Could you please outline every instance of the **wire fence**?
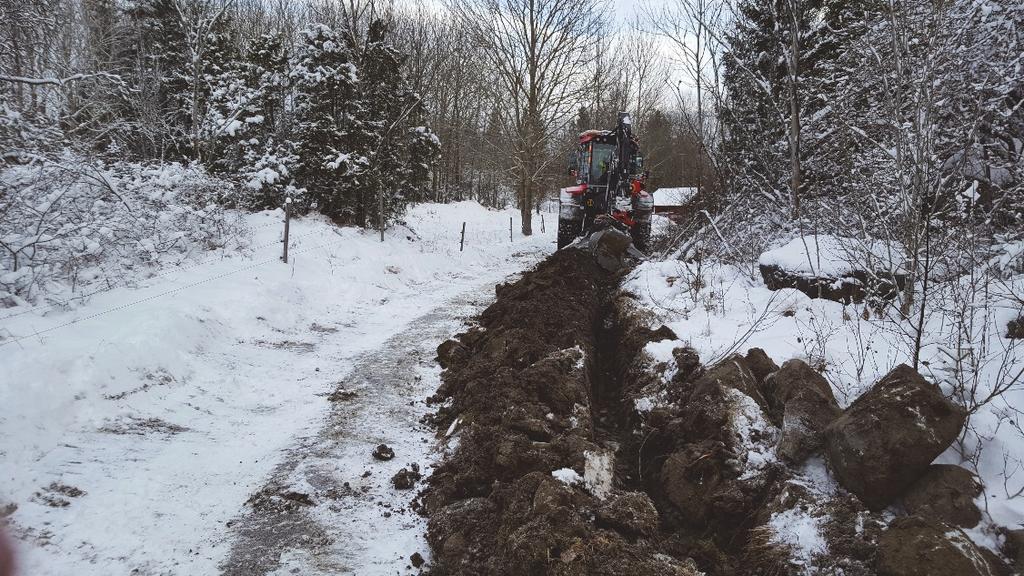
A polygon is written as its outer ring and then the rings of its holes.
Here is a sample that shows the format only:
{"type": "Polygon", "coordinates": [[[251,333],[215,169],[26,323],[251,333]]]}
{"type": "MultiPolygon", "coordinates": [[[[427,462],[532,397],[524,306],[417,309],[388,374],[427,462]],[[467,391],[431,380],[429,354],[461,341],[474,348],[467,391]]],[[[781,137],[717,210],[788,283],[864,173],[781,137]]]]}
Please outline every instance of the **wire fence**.
{"type": "MultiPolygon", "coordinates": [[[[26,340],[64,329],[76,324],[182,292],[207,283],[273,263],[281,264],[281,254],[275,249],[271,253],[257,261],[220,273],[81,317],[21,336],[12,336],[0,342],[0,348],[26,340]]],[[[490,228],[482,230],[478,221],[466,226],[465,248],[505,245],[512,247],[515,238],[522,238],[521,220],[512,217],[511,233],[490,228]]],[[[433,238],[421,238],[418,243],[422,253],[437,253],[456,256],[460,253],[460,242],[463,222],[453,223],[451,230],[445,230],[433,238]]],[[[76,300],[82,300],[121,287],[128,286],[137,281],[126,279],[85,294],[79,295],[41,307],[35,307],[0,318],[6,320],[31,313],[40,314],[55,308],[64,307],[76,300]]],[[[305,233],[291,236],[289,253],[294,255],[327,248],[343,249],[345,243],[351,240],[336,232],[338,239],[328,236],[326,240],[306,246],[296,246],[295,241],[316,234],[322,234],[322,230],[315,229],[305,233]]],[[[171,274],[204,267],[224,258],[223,253],[191,263],[187,266],[177,266],[143,280],[147,281],[161,278],[171,274]]],[[[246,249],[256,251],[283,243],[281,238],[246,249]]],[[[545,234],[538,226],[542,220],[535,214],[531,222],[534,227],[534,234],[545,234]]],[[[283,227],[283,222],[272,222],[252,230],[260,230],[274,223],[283,227]]],[[[544,229],[548,229],[545,218],[544,229]]],[[[497,218],[505,219],[504,215],[497,218]]]]}
{"type": "MultiPolygon", "coordinates": [[[[438,253],[456,255],[460,252],[473,252],[485,247],[512,246],[516,241],[524,238],[521,230],[522,219],[517,216],[512,216],[512,224],[510,228],[507,215],[496,215],[495,220],[500,223],[500,228],[493,225],[484,226],[482,222],[465,222],[465,236],[463,242],[462,233],[462,221],[452,222],[452,226],[429,238],[421,238],[419,244],[421,253],[438,253]]],[[[531,218],[532,232],[533,236],[546,236],[553,230],[552,217],[546,214],[539,215],[534,213],[531,218]]]]}

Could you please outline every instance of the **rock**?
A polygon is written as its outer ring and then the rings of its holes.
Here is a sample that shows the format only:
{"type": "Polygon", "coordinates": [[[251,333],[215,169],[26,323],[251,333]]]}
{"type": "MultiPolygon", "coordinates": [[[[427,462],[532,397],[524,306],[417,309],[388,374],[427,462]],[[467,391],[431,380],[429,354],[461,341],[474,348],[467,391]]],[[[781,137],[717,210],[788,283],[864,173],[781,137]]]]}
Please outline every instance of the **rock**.
{"type": "Polygon", "coordinates": [[[1024,574],[1024,529],[1019,529],[1015,530],[1009,530],[1005,531],[1005,543],[1002,550],[1013,563],[1014,570],[1019,574],[1024,574]]]}
{"type": "Polygon", "coordinates": [[[981,492],[982,486],[974,474],[964,468],[953,465],[931,465],[920,479],[912,485],[904,498],[904,504],[908,512],[931,520],[935,520],[965,528],[975,527],[983,516],[973,501],[981,492]]]}
{"type": "Polygon", "coordinates": [[[882,299],[893,299],[904,287],[907,280],[906,274],[900,272],[902,259],[896,251],[882,243],[826,235],[812,236],[793,238],[786,246],[763,253],[759,258],[759,269],[766,286],[772,290],[787,288],[797,289],[811,298],[822,298],[844,303],[861,302],[867,297],[882,299]],[[870,254],[878,269],[871,271],[864,269],[865,257],[870,254]]]}
{"type": "Polygon", "coordinates": [[[647,339],[651,342],[658,342],[666,340],[677,340],[679,339],[675,332],[665,325],[662,325],[658,328],[650,331],[647,339]]]}
{"type": "Polygon", "coordinates": [[[745,357],[746,362],[751,372],[759,383],[763,383],[769,374],[770,374],[780,369],[762,348],[750,348],[745,357]]]}
{"type": "Polygon", "coordinates": [[[748,366],[744,357],[738,354],[734,354],[709,369],[695,384],[698,393],[710,386],[718,386],[734,389],[750,397],[764,410],[768,411],[768,405],[761,391],[756,378],[748,366]]]}
{"type": "Polygon", "coordinates": [[[677,367],[676,377],[684,381],[690,380],[694,376],[699,376],[701,367],[701,363],[698,353],[688,346],[686,347],[677,347],[671,351],[677,367]]]}
{"type": "Polygon", "coordinates": [[[780,425],[782,430],[777,450],[779,456],[792,463],[802,462],[822,445],[824,430],[842,413],[826,380],[803,361],[792,358],[765,379],[766,399],[769,405],[769,416],[780,425]]]}
{"type": "Polygon", "coordinates": [[[623,493],[615,493],[606,499],[596,513],[597,522],[627,535],[636,535],[649,536],[657,530],[658,524],[658,513],[653,503],[645,493],[639,492],[627,492],[623,493]]]}
{"type": "Polygon", "coordinates": [[[703,524],[707,520],[712,496],[727,479],[730,473],[725,463],[734,457],[726,449],[723,443],[714,441],[704,441],[696,444],[689,444],[669,456],[662,467],[660,479],[662,488],[670,502],[682,512],[682,516],[686,521],[695,525],[703,524]]]}
{"type": "Polygon", "coordinates": [[[396,489],[404,490],[412,488],[416,482],[420,480],[422,476],[420,472],[418,464],[413,463],[409,468],[401,468],[392,478],[392,482],[396,489]]]}
{"type": "Polygon", "coordinates": [[[838,481],[847,489],[856,495],[872,510],[881,510],[899,496],[922,475],[934,459],[947,448],[960,432],[966,417],[964,410],[945,399],[937,387],[925,381],[923,377],[907,365],[900,365],[883,378],[857,400],[825,430],[825,455],[838,481]]]}
{"type": "Polygon", "coordinates": [[[426,562],[420,553],[416,552],[411,555],[410,561],[413,567],[418,569],[426,562]]]}
{"type": "Polygon", "coordinates": [[[1007,327],[1006,338],[1013,339],[1024,339],[1024,314],[1016,319],[1008,322],[1007,327]]]}
{"type": "Polygon", "coordinates": [[[442,368],[446,369],[456,363],[465,359],[469,356],[469,350],[460,342],[453,339],[449,339],[438,346],[437,351],[437,359],[442,368]]]}
{"type": "Polygon", "coordinates": [[[381,444],[376,447],[372,453],[372,455],[375,459],[383,461],[387,461],[393,459],[395,455],[394,451],[390,447],[385,444],[381,444]]]}
{"type": "Polygon", "coordinates": [[[916,516],[911,516],[894,520],[879,539],[877,570],[879,576],[996,576],[996,572],[982,553],[961,529],[939,522],[929,521],[916,516]]]}

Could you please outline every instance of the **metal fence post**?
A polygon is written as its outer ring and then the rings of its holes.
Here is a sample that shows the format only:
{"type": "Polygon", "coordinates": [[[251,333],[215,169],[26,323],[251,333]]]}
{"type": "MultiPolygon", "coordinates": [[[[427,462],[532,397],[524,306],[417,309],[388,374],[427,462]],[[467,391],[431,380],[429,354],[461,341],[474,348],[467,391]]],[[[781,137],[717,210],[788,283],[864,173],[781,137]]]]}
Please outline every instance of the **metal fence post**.
{"type": "Polygon", "coordinates": [[[514,217],[510,216],[509,221],[509,232],[510,244],[513,240],[513,218],[514,217]]]}
{"type": "Polygon", "coordinates": [[[285,215],[283,249],[283,255],[282,259],[284,263],[288,263],[289,234],[290,216],[290,208],[293,200],[288,196],[285,201],[285,215]]]}

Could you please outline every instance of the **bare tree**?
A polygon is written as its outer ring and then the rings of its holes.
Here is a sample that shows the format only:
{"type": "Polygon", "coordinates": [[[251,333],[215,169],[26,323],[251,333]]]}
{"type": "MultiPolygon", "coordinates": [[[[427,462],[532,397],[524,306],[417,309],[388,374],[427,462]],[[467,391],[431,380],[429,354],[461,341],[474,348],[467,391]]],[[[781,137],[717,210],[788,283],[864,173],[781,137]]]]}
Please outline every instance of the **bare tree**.
{"type": "Polygon", "coordinates": [[[552,158],[547,152],[551,137],[571,119],[589,87],[585,82],[593,59],[593,39],[603,26],[602,7],[596,0],[451,0],[450,8],[471,34],[471,39],[487,55],[498,114],[507,143],[517,188],[523,235],[532,235],[530,211],[539,187],[540,176],[552,158]]]}

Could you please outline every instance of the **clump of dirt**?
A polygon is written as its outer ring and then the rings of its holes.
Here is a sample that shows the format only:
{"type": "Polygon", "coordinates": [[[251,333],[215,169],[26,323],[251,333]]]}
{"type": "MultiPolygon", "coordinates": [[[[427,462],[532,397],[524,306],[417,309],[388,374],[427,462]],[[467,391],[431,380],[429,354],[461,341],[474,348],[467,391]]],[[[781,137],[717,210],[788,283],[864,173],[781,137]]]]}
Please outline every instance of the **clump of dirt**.
{"type": "Polygon", "coordinates": [[[392,477],[392,483],[396,489],[403,490],[411,489],[422,477],[418,463],[412,463],[408,467],[404,467],[392,477]]]}
{"type": "Polygon", "coordinates": [[[99,432],[120,435],[138,435],[161,434],[169,436],[191,430],[189,428],[168,422],[158,418],[147,418],[128,416],[128,417],[116,420],[110,420],[98,429],[99,432]]]}
{"type": "Polygon", "coordinates": [[[305,507],[316,505],[309,494],[304,493],[280,486],[268,486],[252,495],[245,503],[255,510],[263,512],[288,513],[295,512],[305,507]]]}
{"type": "Polygon", "coordinates": [[[395,456],[394,450],[385,444],[381,444],[376,447],[372,453],[372,455],[375,459],[383,461],[387,461],[393,459],[395,456]]]}

